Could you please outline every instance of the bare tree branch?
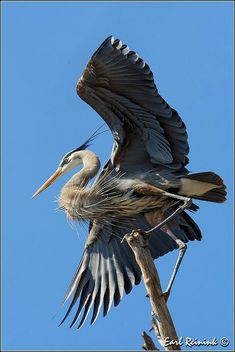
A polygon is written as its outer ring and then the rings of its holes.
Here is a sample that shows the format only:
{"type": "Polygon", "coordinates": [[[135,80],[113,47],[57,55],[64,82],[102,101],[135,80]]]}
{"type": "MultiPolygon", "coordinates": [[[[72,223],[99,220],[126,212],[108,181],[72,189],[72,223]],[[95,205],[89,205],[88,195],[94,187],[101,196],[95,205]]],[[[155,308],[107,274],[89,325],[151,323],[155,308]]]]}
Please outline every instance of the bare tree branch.
{"type": "Polygon", "coordinates": [[[152,350],[159,351],[159,350],[155,345],[151,337],[144,331],[143,330],[142,336],[144,340],[144,345],[142,347],[143,349],[149,351],[147,350],[152,350]]]}
{"type": "Polygon", "coordinates": [[[140,231],[131,231],[133,232],[124,236],[133,251],[137,262],[140,267],[145,285],[150,301],[153,311],[158,322],[157,331],[155,326],[154,328],[158,333],[158,338],[160,343],[165,346],[165,350],[180,350],[180,346],[178,344],[178,339],[177,334],[162,291],[158,273],[154,264],[148,245],[147,241],[150,235],[140,231]],[[164,345],[168,345],[167,347],[164,345]]]}

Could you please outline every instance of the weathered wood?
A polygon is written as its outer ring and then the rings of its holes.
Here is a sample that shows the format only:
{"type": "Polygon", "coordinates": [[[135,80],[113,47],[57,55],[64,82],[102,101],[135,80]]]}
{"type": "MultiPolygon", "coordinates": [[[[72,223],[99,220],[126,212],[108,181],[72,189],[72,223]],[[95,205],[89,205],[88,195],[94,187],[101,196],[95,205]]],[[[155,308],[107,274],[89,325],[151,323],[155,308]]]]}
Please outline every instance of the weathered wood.
{"type": "Polygon", "coordinates": [[[143,330],[142,336],[144,340],[144,345],[142,347],[143,349],[149,351],[147,350],[152,350],[159,351],[159,350],[155,345],[151,337],[144,331],[143,330]]]}
{"type": "Polygon", "coordinates": [[[132,233],[125,235],[125,239],[128,243],[133,251],[137,262],[141,270],[146,289],[149,297],[152,308],[158,322],[159,337],[159,342],[164,345],[165,350],[180,350],[180,346],[178,344],[178,339],[176,331],[164,297],[161,287],[160,280],[149,249],[147,241],[150,235],[140,231],[132,231],[132,233]],[[165,340],[172,343],[166,347],[165,345],[165,340]]]}
{"type": "Polygon", "coordinates": [[[151,326],[152,326],[151,330],[154,330],[158,340],[161,345],[163,346],[163,340],[162,342],[161,337],[157,323],[155,319],[152,319],[151,322],[151,326]]]}

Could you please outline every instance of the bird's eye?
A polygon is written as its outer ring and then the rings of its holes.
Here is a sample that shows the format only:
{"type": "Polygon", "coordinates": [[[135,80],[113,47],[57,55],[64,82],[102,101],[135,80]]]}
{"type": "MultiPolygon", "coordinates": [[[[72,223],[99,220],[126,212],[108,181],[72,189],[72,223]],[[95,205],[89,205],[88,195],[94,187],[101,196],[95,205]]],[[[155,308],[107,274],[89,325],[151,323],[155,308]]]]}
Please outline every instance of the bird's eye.
{"type": "Polygon", "coordinates": [[[69,158],[65,158],[64,160],[64,164],[68,164],[70,161],[70,159],[69,158]]]}
{"type": "Polygon", "coordinates": [[[66,158],[62,160],[60,165],[63,166],[69,163],[69,159],[67,158],[66,158]]]}

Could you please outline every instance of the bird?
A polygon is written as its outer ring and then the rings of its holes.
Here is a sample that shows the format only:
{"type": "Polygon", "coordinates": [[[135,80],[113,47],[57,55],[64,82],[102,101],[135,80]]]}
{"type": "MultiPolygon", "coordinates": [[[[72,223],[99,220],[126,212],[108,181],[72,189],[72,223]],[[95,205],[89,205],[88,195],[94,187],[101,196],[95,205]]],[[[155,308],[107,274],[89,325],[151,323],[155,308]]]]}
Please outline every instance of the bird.
{"type": "Polygon", "coordinates": [[[92,107],[102,118],[111,130],[114,141],[110,158],[100,172],[101,165],[98,155],[89,149],[92,142],[101,132],[97,130],[79,147],[67,153],[62,159],[54,174],[34,193],[33,198],[43,191],[61,176],[82,165],[82,167],[63,187],[59,196],[59,206],[71,221],[88,221],[89,225],[88,235],[81,260],[65,296],[63,303],[70,302],[69,306],[61,324],[72,315],[71,327],[77,324],[77,329],[82,326],[90,313],[92,325],[95,322],[103,305],[103,316],[107,315],[112,305],[117,306],[120,302],[124,293],[129,294],[135,285],[141,282],[141,272],[130,247],[123,239],[125,235],[135,229],[151,234],[148,240],[148,244],[152,257],[156,259],[176,249],[180,249],[174,270],[165,293],[167,299],[180,264],[186,250],[188,241],[201,240],[202,236],[200,229],[188,212],[193,213],[199,209],[194,200],[222,203],[226,200],[226,187],[221,177],[212,171],[192,173],[187,169],[189,148],[186,126],[177,112],[162,98],[157,89],[151,69],[139,55],[120,40],[110,36],[94,52],[76,86],[77,95],[92,107]],[[92,185],[88,183],[94,178],[92,185]]]}

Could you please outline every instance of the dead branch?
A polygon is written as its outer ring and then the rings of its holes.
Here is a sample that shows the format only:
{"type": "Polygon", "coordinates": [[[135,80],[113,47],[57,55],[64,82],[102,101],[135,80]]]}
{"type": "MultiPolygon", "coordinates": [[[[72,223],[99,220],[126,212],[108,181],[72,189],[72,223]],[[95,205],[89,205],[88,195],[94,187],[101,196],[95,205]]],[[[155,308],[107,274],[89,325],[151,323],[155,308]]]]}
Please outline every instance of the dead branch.
{"type": "Polygon", "coordinates": [[[142,336],[144,340],[144,345],[142,347],[143,349],[149,351],[147,350],[152,350],[159,351],[159,350],[155,345],[151,337],[144,331],[143,330],[142,336]]]}
{"type": "MultiPolygon", "coordinates": [[[[165,350],[180,350],[177,334],[163,294],[158,274],[151,255],[148,245],[147,241],[150,235],[140,231],[132,231],[132,233],[125,235],[125,239],[128,243],[133,251],[137,262],[141,270],[146,289],[148,294],[153,311],[158,322],[157,330],[159,342],[164,346],[165,350]]],[[[154,330],[156,331],[156,327],[154,330]]]]}

